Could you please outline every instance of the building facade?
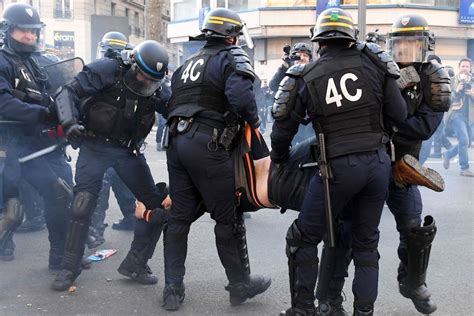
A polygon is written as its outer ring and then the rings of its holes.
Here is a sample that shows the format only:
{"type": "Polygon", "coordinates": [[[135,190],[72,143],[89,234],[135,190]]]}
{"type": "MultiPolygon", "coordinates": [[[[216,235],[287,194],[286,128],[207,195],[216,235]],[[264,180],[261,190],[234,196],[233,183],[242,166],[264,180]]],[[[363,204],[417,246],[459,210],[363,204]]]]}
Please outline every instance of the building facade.
{"type": "Polygon", "coordinates": [[[129,36],[130,43],[138,43],[144,40],[145,34],[145,25],[144,18],[145,0],[20,0],[16,1],[10,0],[0,0],[0,14],[6,5],[13,2],[21,2],[30,4],[38,10],[42,20],[46,24],[45,33],[45,42],[50,47],[54,47],[54,51],[62,58],[81,57],[87,63],[95,58],[97,44],[105,33],[111,31],[119,31],[129,36]]]}
{"type": "MultiPolygon", "coordinates": [[[[188,42],[188,36],[199,32],[199,27],[208,8],[225,7],[237,11],[249,27],[249,31],[255,42],[255,47],[252,53],[257,73],[263,80],[269,79],[281,63],[282,49],[285,44],[293,44],[300,41],[309,42],[310,27],[314,26],[316,19],[316,0],[171,0],[171,22],[168,28],[168,36],[172,42],[181,44],[184,59],[199,47],[198,43],[188,42]]],[[[425,17],[436,37],[436,48],[434,53],[440,56],[444,63],[453,66],[456,70],[459,59],[467,56],[474,57],[474,24],[460,24],[459,12],[460,6],[460,0],[367,0],[366,29],[368,33],[378,28],[380,34],[386,34],[390,29],[392,23],[398,16],[409,13],[418,14],[425,17]]],[[[341,7],[349,11],[357,24],[357,0],[341,0],[341,7]]]]}

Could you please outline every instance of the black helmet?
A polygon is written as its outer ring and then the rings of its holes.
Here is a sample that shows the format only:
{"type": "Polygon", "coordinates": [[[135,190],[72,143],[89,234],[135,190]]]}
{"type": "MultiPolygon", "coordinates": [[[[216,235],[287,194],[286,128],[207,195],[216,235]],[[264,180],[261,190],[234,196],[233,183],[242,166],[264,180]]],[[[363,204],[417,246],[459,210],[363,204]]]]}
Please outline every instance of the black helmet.
{"type": "Polygon", "coordinates": [[[224,38],[237,37],[242,34],[242,29],[244,24],[238,14],[228,9],[222,8],[217,8],[212,10],[206,15],[201,32],[207,36],[205,37],[213,37],[224,38]]]}
{"type": "Polygon", "coordinates": [[[22,3],[12,3],[6,7],[3,13],[1,24],[1,28],[5,42],[4,44],[16,52],[35,52],[40,51],[44,48],[39,44],[42,42],[41,33],[45,25],[40,19],[38,12],[30,5],[22,3]],[[14,28],[23,29],[32,29],[36,31],[37,39],[35,45],[30,45],[18,42],[9,35],[16,29],[14,28]]]}
{"type": "Polygon", "coordinates": [[[300,53],[304,53],[310,56],[311,58],[312,54],[312,49],[310,45],[306,43],[302,42],[299,42],[294,45],[291,51],[291,54],[300,53]]]}
{"type": "Polygon", "coordinates": [[[318,16],[313,35],[311,40],[316,42],[321,41],[343,39],[355,42],[357,39],[357,33],[356,29],[353,24],[353,20],[350,14],[346,11],[339,8],[330,8],[325,10],[318,16]]]}
{"type": "Polygon", "coordinates": [[[105,34],[102,39],[97,45],[97,51],[96,58],[100,58],[105,57],[114,58],[118,57],[123,49],[127,49],[128,45],[129,45],[127,36],[120,32],[111,31],[105,34]]]}
{"type": "Polygon", "coordinates": [[[166,50],[162,45],[155,41],[151,40],[147,40],[137,45],[133,50],[131,54],[131,67],[124,76],[124,83],[129,90],[138,95],[147,97],[153,94],[159,87],[163,78],[167,72],[168,62],[168,55],[166,50]]]}
{"type": "Polygon", "coordinates": [[[435,42],[434,35],[430,32],[428,24],[425,18],[419,15],[412,14],[408,14],[399,17],[393,24],[391,30],[388,34],[387,41],[387,48],[392,54],[394,61],[404,63],[424,62],[428,51],[433,51],[435,42]]]}

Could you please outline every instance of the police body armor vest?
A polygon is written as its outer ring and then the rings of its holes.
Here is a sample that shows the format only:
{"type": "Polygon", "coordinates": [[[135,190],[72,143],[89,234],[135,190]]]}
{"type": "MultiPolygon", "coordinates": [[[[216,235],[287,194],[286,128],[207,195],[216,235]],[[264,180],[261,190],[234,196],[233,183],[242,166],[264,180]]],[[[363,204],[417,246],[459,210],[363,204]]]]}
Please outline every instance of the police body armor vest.
{"type": "Polygon", "coordinates": [[[308,113],[319,130],[325,134],[327,151],[327,157],[332,158],[353,153],[372,151],[378,149],[385,141],[381,118],[382,104],[376,97],[369,84],[361,60],[360,51],[354,49],[342,58],[336,58],[317,63],[303,74],[314,108],[308,108],[308,113]]]}
{"type": "Polygon", "coordinates": [[[168,118],[177,117],[191,117],[202,111],[207,110],[224,113],[227,107],[227,99],[223,90],[210,83],[208,77],[210,60],[220,52],[230,48],[224,45],[214,45],[202,49],[184,63],[177,75],[178,77],[172,91],[172,95],[168,104],[168,118]]]}
{"type": "MultiPolygon", "coordinates": [[[[8,48],[2,48],[0,52],[4,54],[8,60],[11,60],[13,64],[14,74],[15,78],[12,84],[13,88],[10,92],[15,97],[21,100],[22,102],[31,103],[42,105],[43,101],[43,95],[42,90],[44,87],[43,82],[38,79],[34,74],[31,63],[31,61],[25,61],[19,56],[8,50],[8,48]]],[[[17,125],[9,125],[5,128],[0,128],[1,132],[10,129],[9,133],[18,136],[37,136],[35,133],[37,132],[35,124],[21,124],[17,125]]]]}
{"type": "MultiPolygon", "coordinates": [[[[35,61],[25,60],[13,53],[12,53],[5,49],[2,49],[2,52],[14,63],[13,67],[15,72],[15,81],[13,84],[14,90],[13,88],[12,94],[19,99],[24,102],[37,104],[41,105],[43,101],[43,95],[42,91],[44,88],[44,84],[34,73],[33,66],[30,64],[35,61]]],[[[30,59],[35,57],[29,57],[30,59]]],[[[39,70],[39,64],[38,66],[38,72],[39,70]]]]}
{"type": "Polygon", "coordinates": [[[93,132],[97,136],[104,138],[118,144],[118,145],[132,149],[138,149],[141,145],[153,126],[155,119],[155,109],[150,97],[142,97],[130,92],[123,83],[123,75],[127,68],[120,64],[116,73],[115,84],[98,95],[90,98],[85,101],[82,106],[81,113],[85,113],[84,121],[88,130],[93,132]]]}

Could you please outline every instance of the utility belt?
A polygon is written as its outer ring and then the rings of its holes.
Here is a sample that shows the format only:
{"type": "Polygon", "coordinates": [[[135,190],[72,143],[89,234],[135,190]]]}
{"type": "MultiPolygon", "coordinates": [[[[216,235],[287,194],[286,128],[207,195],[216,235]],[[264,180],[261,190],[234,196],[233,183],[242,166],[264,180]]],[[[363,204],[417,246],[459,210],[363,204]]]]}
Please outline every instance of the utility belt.
{"type": "MultiPolygon", "coordinates": [[[[219,147],[228,150],[232,150],[235,146],[235,141],[240,131],[240,124],[233,124],[227,125],[221,124],[217,121],[198,117],[182,118],[184,117],[177,117],[172,119],[169,129],[169,134],[173,136],[176,135],[183,135],[192,130],[196,132],[200,132],[211,136],[211,140],[208,144],[208,149],[212,151],[217,151],[219,147]]],[[[164,147],[166,148],[168,144],[166,142],[164,147]]]]}
{"type": "Polygon", "coordinates": [[[127,148],[133,152],[136,153],[140,152],[141,146],[141,145],[135,142],[130,138],[126,139],[118,139],[102,135],[98,135],[90,131],[86,132],[85,138],[93,140],[95,140],[108,144],[121,147],[127,148]]]}

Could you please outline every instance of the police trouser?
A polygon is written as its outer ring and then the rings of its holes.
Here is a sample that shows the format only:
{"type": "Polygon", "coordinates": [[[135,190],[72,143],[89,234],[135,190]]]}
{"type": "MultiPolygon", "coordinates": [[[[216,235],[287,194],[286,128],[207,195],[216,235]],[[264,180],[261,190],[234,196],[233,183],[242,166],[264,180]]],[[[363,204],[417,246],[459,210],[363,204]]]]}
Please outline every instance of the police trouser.
{"type": "Polygon", "coordinates": [[[119,177],[113,168],[109,168],[105,173],[101,190],[98,198],[97,205],[92,218],[92,226],[97,229],[101,229],[105,219],[106,211],[109,207],[110,189],[112,188],[123,216],[123,217],[134,216],[135,204],[136,199],[131,191],[119,177]]]}
{"type": "Polygon", "coordinates": [[[50,247],[58,252],[62,251],[66,234],[66,225],[69,212],[69,207],[72,196],[71,189],[65,180],[61,178],[54,168],[54,162],[49,161],[49,156],[41,157],[20,165],[18,159],[42,148],[23,140],[20,142],[13,141],[8,144],[7,157],[6,157],[3,181],[4,185],[3,191],[5,203],[10,199],[15,199],[19,198],[19,186],[22,179],[26,181],[36,189],[44,200],[45,206],[45,218],[49,234],[50,247]]]}
{"type": "MultiPolygon", "coordinates": [[[[35,189],[26,181],[22,180],[20,184],[20,195],[25,214],[25,218],[29,219],[44,215],[44,203],[43,199],[35,189]]],[[[71,189],[73,186],[73,179],[72,170],[70,164],[66,161],[66,157],[62,149],[61,149],[44,156],[52,170],[56,173],[57,176],[65,181],[71,189]]],[[[45,144],[44,147],[46,147],[50,144],[45,144]]]]}
{"type": "MultiPolygon", "coordinates": [[[[63,264],[63,268],[76,273],[80,273],[80,264],[84,251],[84,246],[92,214],[96,204],[98,194],[101,188],[104,172],[110,167],[114,168],[117,173],[134,195],[150,209],[160,207],[162,199],[160,193],[155,185],[149,168],[143,154],[133,155],[128,149],[99,141],[86,140],[81,145],[76,167],[74,194],[72,209],[72,217],[69,224],[63,264]]],[[[135,228],[135,235],[146,235],[149,231],[150,224],[143,220],[137,220],[135,228]]]]}
{"type": "Polygon", "coordinates": [[[398,255],[401,262],[398,275],[398,281],[415,288],[425,283],[426,272],[428,264],[430,247],[436,233],[436,227],[432,221],[432,218],[425,222],[426,228],[420,228],[422,220],[421,217],[423,207],[420,192],[417,186],[410,186],[406,188],[399,188],[391,183],[387,202],[388,206],[395,218],[397,230],[400,235],[400,241],[398,249],[398,255]],[[408,282],[412,284],[407,284],[407,276],[410,280],[419,279],[416,281],[408,282]],[[417,262],[414,266],[410,266],[409,262],[417,262]],[[419,234],[424,235],[423,240],[419,238],[419,234]],[[417,266],[424,266],[421,270],[417,266]],[[420,259],[423,263],[419,264],[420,259]],[[421,233],[420,230],[426,230],[421,233]],[[409,271],[413,272],[408,275],[409,271]]]}
{"type": "Polygon", "coordinates": [[[164,233],[165,279],[167,284],[183,282],[185,271],[185,263],[187,252],[187,239],[191,223],[198,219],[206,209],[217,223],[214,229],[218,254],[230,283],[244,281],[248,278],[250,271],[246,248],[245,227],[239,215],[235,213],[236,204],[233,162],[231,158],[231,153],[219,147],[207,146],[211,141],[211,135],[199,127],[199,123],[194,123],[190,130],[183,135],[172,136],[167,151],[167,159],[170,183],[170,194],[173,202],[169,222],[164,233]],[[202,200],[205,207],[199,207],[202,200]]]}
{"type": "MultiPolygon", "coordinates": [[[[336,219],[350,204],[352,216],[352,243],[355,272],[353,288],[356,307],[366,310],[372,308],[377,296],[378,274],[378,254],[377,249],[379,237],[378,227],[387,191],[390,171],[390,161],[388,155],[381,150],[376,152],[353,154],[336,158],[330,160],[331,168],[334,176],[330,183],[330,187],[333,215],[336,219]]],[[[302,209],[296,222],[300,232],[305,239],[305,244],[318,245],[326,234],[326,224],[324,204],[323,183],[320,176],[316,175],[311,179],[307,193],[304,200],[302,209]]],[[[297,306],[299,303],[306,304],[309,299],[314,299],[314,293],[317,271],[317,266],[308,263],[317,261],[317,249],[311,245],[296,250],[293,257],[296,273],[293,284],[295,292],[293,306],[297,306]],[[299,297],[305,298],[305,302],[298,302],[299,297]]]]}

